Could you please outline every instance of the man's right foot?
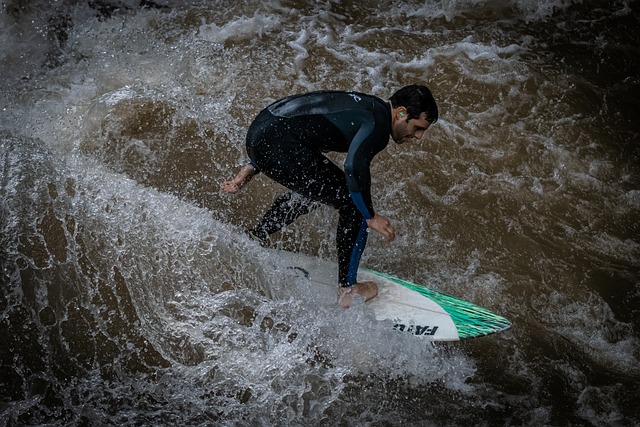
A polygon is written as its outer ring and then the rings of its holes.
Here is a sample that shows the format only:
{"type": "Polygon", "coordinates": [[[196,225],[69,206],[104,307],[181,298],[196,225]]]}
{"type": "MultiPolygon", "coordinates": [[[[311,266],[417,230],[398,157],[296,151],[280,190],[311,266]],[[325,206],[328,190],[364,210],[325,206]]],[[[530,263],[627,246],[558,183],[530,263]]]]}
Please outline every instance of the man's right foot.
{"type": "Polygon", "coordinates": [[[370,282],[361,282],[348,287],[340,287],[338,291],[338,304],[344,308],[349,308],[352,302],[353,296],[357,294],[363,297],[365,302],[370,300],[377,296],[378,290],[376,283],[368,281],[370,282]]]}

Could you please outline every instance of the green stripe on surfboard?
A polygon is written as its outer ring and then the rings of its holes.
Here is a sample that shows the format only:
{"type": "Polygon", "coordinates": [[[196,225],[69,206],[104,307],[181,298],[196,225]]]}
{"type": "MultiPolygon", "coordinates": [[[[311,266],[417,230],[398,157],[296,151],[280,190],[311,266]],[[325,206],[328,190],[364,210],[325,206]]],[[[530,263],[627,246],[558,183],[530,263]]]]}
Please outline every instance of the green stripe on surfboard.
{"type": "Polygon", "coordinates": [[[370,272],[380,276],[421,294],[439,304],[451,317],[457,329],[460,339],[478,337],[505,330],[511,326],[511,322],[507,319],[479,306],[424,287],[386,274],[371,270],[365,269],[370,272]]]}

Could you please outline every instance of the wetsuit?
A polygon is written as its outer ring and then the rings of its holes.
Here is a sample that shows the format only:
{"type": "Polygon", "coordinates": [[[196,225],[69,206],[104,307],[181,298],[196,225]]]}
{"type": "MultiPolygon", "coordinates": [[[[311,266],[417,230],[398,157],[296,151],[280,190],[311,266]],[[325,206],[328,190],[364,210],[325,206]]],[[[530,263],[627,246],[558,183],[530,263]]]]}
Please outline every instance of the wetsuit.
{"type": "Polygon", "coordinates": [[[251,233],[262,240],[313,209],[318,202],[334,207],[339,211],[337,242],[340,286],[350,286],[356,283],[358,264],[367,239],[367,220],[375,216],[371,196],[370,162],[388,143],[391,130],[391,111],[388,103],[376,97],[362,93],[325,91],[287,97],[270,105],[259,114],[250,127],[247,136],[247,153],[254,168],[293,191],[278,198],[251,233]],[[321,153],[330,151],[347,153],[343,171],[321,153]]]}

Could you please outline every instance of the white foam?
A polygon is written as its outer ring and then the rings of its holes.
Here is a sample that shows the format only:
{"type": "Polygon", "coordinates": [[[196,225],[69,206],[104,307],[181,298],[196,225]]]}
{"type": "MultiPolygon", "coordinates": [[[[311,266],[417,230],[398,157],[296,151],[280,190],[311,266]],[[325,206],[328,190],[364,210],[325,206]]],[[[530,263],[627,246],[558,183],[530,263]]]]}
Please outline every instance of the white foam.
{"type": "Polygon", "coordinates": [[[582,0],[508,0],[504,1],[486,0],[442,0],[437,2],[426,2],[408,12],[406,16],[415,17],[422,17],[432,19],[445,18],[448,22],[460,17],[492,16],[490,15],[507,16],[528,21],[540,21],[566,9],[573,4],[582,3],[582,0]]]}
{"type": "Polygon", "coordinates": [[[240,17],[219,26],[214,23],[207,24],[203,17],[198,34],[199,38],[210,42],[219,43],[223,43],[226,41],[238,41],[251,39],[257,35],[261,39],[263,35],[268,34],[281,24],[278,15],[264,15],[256,12],[253,17],[240,17]]]}
{"type": "Polygon", "coordinates": [[[131,86],[127,85],[113,92],[111,92],[102,97],[102,101],[108,106],[112,107],[117,104],[123,101],[135,98],[139,94],[131,86]]]}

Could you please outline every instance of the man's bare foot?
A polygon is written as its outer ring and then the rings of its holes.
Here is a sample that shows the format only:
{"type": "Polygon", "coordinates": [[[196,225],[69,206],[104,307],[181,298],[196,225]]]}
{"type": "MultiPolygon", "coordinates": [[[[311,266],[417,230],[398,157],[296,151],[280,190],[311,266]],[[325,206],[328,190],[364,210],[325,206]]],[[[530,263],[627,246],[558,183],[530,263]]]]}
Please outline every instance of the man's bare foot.
{"type": "Polygon", "coordinates": [[[378,288],[375,282],[361,282],[351,286],[347,287],[340,287],[338,291],[338,303],[341,307],[346,308],[350,307],[353,297],[355,294],[363,296],[365,302],[370,300],[377,296],[378,292],[378,288]]]}

